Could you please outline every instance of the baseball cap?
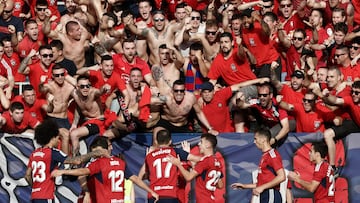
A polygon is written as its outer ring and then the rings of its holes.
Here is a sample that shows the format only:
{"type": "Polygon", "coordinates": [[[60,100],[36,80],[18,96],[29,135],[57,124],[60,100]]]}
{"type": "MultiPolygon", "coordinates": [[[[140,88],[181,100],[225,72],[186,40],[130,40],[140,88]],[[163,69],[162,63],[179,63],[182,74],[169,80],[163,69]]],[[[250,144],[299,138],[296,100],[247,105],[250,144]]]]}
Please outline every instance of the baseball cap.
{"type": "Polygon", "coordinates": [[[291,76],[291,77],[295,77],[304,79],[305,77],[304,73],[303,72],[299,70],[295,70],[291,76]]]}
{"type": "Polygon", "coordinates": [[[201,90],[208,90],[212,91],[214,89],[214,85],[210,82],[206,81],[208,82],[204,82],[201,86],[201,88],[200,86],[201,90]]]}

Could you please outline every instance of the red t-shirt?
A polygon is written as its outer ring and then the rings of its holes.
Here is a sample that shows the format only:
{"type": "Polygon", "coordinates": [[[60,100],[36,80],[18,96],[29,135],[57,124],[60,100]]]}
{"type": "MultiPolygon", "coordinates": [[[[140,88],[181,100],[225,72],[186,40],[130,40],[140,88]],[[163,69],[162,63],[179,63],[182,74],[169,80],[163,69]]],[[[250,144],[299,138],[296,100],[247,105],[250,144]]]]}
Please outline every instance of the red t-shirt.
{"type": "Polygon", "coordinates": [[[296,124],[296,132],[324,132],[325,128],[324,123],[324,118],[328,119],[329,121],[329,117],[326,116],[325,112],[320,111],[317,107],[315,110],[316,111],[306,112],[302,103],[295,103],[297,104],[292,104],[294,105],[294,109],[293,111],[295,116],[296,124]]]}
{"type": "Polygon", "coordinates": [[[12,102],[16,102],[14,101],[21,102],[24,106],[24,111],[29,112],[31,116],[35,118],[41,122],[43,121],[46,116],[46,112],[43,111],[42,106],[46,104],[47,104],[47,102],[46,100],[37,98],[32,106],[26,104],[28,103],[26,103],[21,95],[16,95],[12,100],[12,102]]]}
{"type": "MultiPolygon", "coordinates": [[[[57,0],[47,0],[48,5],[48,9],[50,10],[52,15],[56,15],[57,17],[56,22],[60,22],[60,13],[58,9],[57,2],[57,0]]],[[[36,0],[31,0],[29,1],[30,5],[30,8],[32,16],[35,16],[36,2],[36,0]]]]}
{"type": "Polygon", "coordinates": [[[249,30],[250,29],[243,29],[242,32],[242,36],[243,42],[250,51],[254,56],[256,59],[257,66],[260,66],[266,64],[270,64],[278,59],[280,55],[279,54],[271,42],[270,38],[268,36],[264,36],[262,33],[262,28],[260,23],[256,21],[255,21],[253,25],[254,25],[253,29],[249,30]]]}
{"type": "MultiPolygon", "coordinates": [[[[168,162],[166,158],[169,155],[176,157],[179,153],[181,160],[187,160],[188,153],[181,150],[176,150],[171,147],[162,147],[157,149],[156,149],[147,155],[145,159],[145,164],[147,173],[149,174],[150,188],[160,196],[160,197],[177,198],[178,171],[177,167],[168,162]]],[[[151,196],[149,193],[148,197],[151,198],[151,196]]]]}
{"type": "Polygon", "coordinates": [[[11,67],[15,82],[24,82],[26,78],[25,75],[18,73],[18,69],[20,65],[21,61],[19,55],[15,52],[13,52],[12,56],[10,58],[6,55],[3,55],[3,58],[1,58],[5,60],[0,62],[4,65],[4,61],[9,67],[11,67]]]}
{"type": "Polygon", "coordinates": [[[228,101],[232,96],[232,92],[230,87],[226,87],[226,88],[220,90],[216,92],[215,93],[213,99],[209,102],[211,103],[205,103],[202,108],[202,110],[206,117],[209,123],[213,128],[219,132],[234,132],[234,127],[232,126],[232,122],[230,118],[229,108],[228,105],[228,101]]]}
{"type": "MultiPolygon", "coordinates": [[[[324,28],[320,28],[318,31],[318,44],[323,44],[325,40],[329,38],[330,36],[324,28]]],[[[315,53],[316,56],[318,61],[317,67],[325,67],[326,65],[326,61],[324,57],[323,58],[323,54],[322,50],[316,50],[315,53]]],[[[313,35],[311,30],[306,30],[306,35],[307,35],[306,39],[308,42],[311,38],[312,40],[313,35]]]]}
{"type": "MultiPolygon", "coordinates": [[[[283,167],[281,155],[279,154],[277,150],[273,149],[271,149],[268,151],[263,153],[261,160],[258,167],[257,186],[260,186],[273,180],[276,176],[276,171],[277,171],[283,167]]],[[[273,188],[279,188],[279,185],[278,185],[273,188]]]]}
{"type": "Polygon", "coordinates": [[[233,49],[232,51],[232,55],[228,59],[224,59],[224,57],[221,52],[216,56],[211,65],[210,72],[209,70],[208,77],[209,79],[216,80],[220,77],[222,77],[227,84],[228,86],[235,84],[246,81],[251,80],[256,78],[255,74],[251,71],[250,66],[250,65],[247,59],[244,60],[246,61],[240,61],[237,56],[237,49],[233,49]]]}
{"type": "Polygon", "coordinates": [[[36,125],[39,121],[35,118],[31,116],[29,112],[24,111],[24,115],[23,119],[21,123],[15,123],[11,117],[11,116],[8,110],[6,113],[5,111],[2,115],[6,120],[6,124],[2,127],[2,131],[6,133],[13,134],[18,134],[22,133],[29,128],[30,128],[34,129],[36,125]]]}
{"type": "Polygon", "coordinates": [[[197,173],[195,191],[196,189],[196,202],[198,202],[215,203],[215,199],[214,192],[215,192],[217,183],[222,176],[222,170],[223,166],[219,160],[217,159],[215,155],[209,155],[202,157],[202,158],[196,165],[194,169],[197,173]]]}
{"type": "Polygon", "coordinates": [[[345,96],[344,98],[343,96],[344,102],[344,106],[349,107],[350,110],[349,111],[351,114],[353,120],[360,128],[360,106],[358,102],[358,104],[354,104],[353,99],[352,101],[352,96],[345,96]]]}
{"type": "Polygon", "coordinates": [[[292,44],[289,49],[286,52],[286,70],[287,74],[285,79],[286,81],[290,81],[291,80],[291,76],[293,73],[295,69],[295,64],[299,67],[301,67],[301,61],[300,63],[301,53],[298,53],[296,49],[292,44]]]}
{"type": "Polygon", "coordinates": [[[333,171],[331,166],[330,166],[328,162],[323,161],[322,163],[316,164],[313,176],[313,180],[320,182],[314,193],[314,198],[315,202],[334,202],[335,200],[334,194],[335,192],[335,179],[333,175],[333,171]]]}
{"type": "Polygon", "coordinates": [[[41,40],[35,41],[31,40],[28,35],[25,35],[25,36],[21,42],[19,42],[18,47],[18,52],[21,58],[25,58],[30,52],[33,49],[38,51],[40,46],[43,44],[41,40]]]}
{"type": "Polygon", "coordinates": [[[356,77],[359,77],[359,71],[360,65],[357,64],[356,66],[352,67],[351,65],[347,67],[339,67],[342,74],[343,74],[344,78],[343,80],[349,82],[353,82],[356,77]]]}
{"type": "Polygon", "coordinates": [[[360,25],[360,1],[352,1],[352,4],[354,8],[354,22],[359,25],[360,25]]]}
{"type": "Polygon", "coordinates": [[[126,61],[124,61],[123,56],[122,54],[116,54],[114,55],[113,56],[114,68],[114,72],[118,73],[125,82],[125,83],[129,83],[130,73],[131,69],[135,67],[139,68],[141,71],[143,76],[144,76],[151,73],[149,65],[143,60],[140,57],[136,56],[135,56],[133,64],[130,64],[126,61]]]}
{"type": "Polygon", "coordinates": [[[41,96],[41,94],[39,90],[39,85],[42,83],[40,82],[45,82],[48,78],[50,72],[48,71],[52,69],[53,64],[51,64],[47,71],[44,71],[41,67],[41,62],[37,62],[37,63],[29,65],[30,70],[28,75],[30,83],[33,86],[37,96],[39,99],[41,96]]]}
{"type": "Polygon", "coordinates": [[[38,148],[30,155],[28,164],[28,168],[32,168],[32,182],[33,180],[31,199],[54,199],[54,191],[55,187],[54,178],[51,177],[51,172],[57,167],[59,163],[63,163],[67,157],[67,155],[57,149],[51,148],[45,147],[47,148],[38,148]]]}
{"type": "MultiPolygon", "coordinates": [[[[296,15],[291,16],[287,22],[285,23],[284,28],[287,34],[293,33],[292,32],[297,29],[302,28],[304,29],[305,26],[302,20],[298,14],[294,14],[296,15]]],[[[280,16],[279,17],[280,21],[283,22],[286,20],[284,17],[280,16]]]]}
{"type": "Polygon", "coordinates": [[[139,101],[138,107],[139,109],[139,118],[137,118],[141,121],[146,122],[149,120],[150,116],[150,108],[151,96],[152,96],[150,88],[146,85],[144,88],[144,90],[142,93],[142,95],[139,101]]]}
{"type": "MultiPolygon", "coordinates": [[[[332,95],[343,98],[344,97],[351,95],[351,88],[349,86],[345,86],[347,87],[345,88],[341,91],[337,93],[336,94],[336,90],[331,90],[330,93],[332,95]]],[[[339,116],[344,119],[351,119],[351,117],[347,109],[341,108],[339,108],[334,111],[335,116],[336,115],[339,116]]]]}
{"type": "Polygon", "coordinates": [[[19,17],[20,13],[22,13],[23,7],[24,9],[25,1],[26,0],[14,0],[14,6],[13,13],[12,11],[13,16],[19,17]]]}
{"type": "Polygon", "coordinates": [[[92,85],[94,87],[99,89],[106,84],[109,84],[111,87],[109,93],[105,93],[101,95],[101,102],[104,104],[107,98],[115,89],[119,89],[121,91],[125,90],[126,88],[124,81],[118,79],[121,77],[116,73],[114,71],[111,76],[105,80],[102,74],[102,71],[100,70],[96,71],[92,70],[89,71],[90,77],[90,81],[92,85]]]}
{"type": "Polygon", "coordinates": [[[90,171],[90,175],[94,176],[94,181],[96,190],[95,194],[97,199],[93,199],[93,202],[121,202],[121,200],[124,200],[124,193],[125,189],[124,186],[125,178],[127,179],[134,175],[127,169],[125,161],[117,157],[111,157],[109,158],[103,157],[96,159],[87,166],[90,171]],[[98,185],[101,185],[98,189],[98,185]]]}

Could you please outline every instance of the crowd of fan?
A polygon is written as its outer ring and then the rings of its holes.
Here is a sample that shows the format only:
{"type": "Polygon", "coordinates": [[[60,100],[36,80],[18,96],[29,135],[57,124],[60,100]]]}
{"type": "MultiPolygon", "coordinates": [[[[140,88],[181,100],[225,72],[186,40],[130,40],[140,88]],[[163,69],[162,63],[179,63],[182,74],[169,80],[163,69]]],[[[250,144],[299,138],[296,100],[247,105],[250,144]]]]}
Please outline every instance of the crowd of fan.
{"type": "Polygon", "coordinates": [[[173,1],[145,0],[133,1],[65,0],[65,12],[59,13],[56,1],[38,0],[1,0],[0,5],[0,76],[0,100],[2,111],[0,122],[3,132],[20,134],[29,128],[33,128],[46,118],[54,119],[61,128],[64,152],[70,152],[68,143],[71,141],[73,154],[78,152],[79,139],[90,134],[99,134],[112,138],[122,136],[130,132],[156,132],[164,128],[172,132],[208,132],[216,135],[223,132],[251,132],[261,124],[270,128],[272,135],[271,144],[280,145],[289,132],[322,132],[329,148],[330,164],[334,166],[334,138],[341,138],[351,133],[360,131],[360,81],[360,66],[358,62],[360,55],[360,5],[359,1],[341,0],[318,1],[278,0],[246,1],[224,0],[204,1],[188,0],[173,1]],[[28,81],[30,85],[18,85],[28,81]]]}

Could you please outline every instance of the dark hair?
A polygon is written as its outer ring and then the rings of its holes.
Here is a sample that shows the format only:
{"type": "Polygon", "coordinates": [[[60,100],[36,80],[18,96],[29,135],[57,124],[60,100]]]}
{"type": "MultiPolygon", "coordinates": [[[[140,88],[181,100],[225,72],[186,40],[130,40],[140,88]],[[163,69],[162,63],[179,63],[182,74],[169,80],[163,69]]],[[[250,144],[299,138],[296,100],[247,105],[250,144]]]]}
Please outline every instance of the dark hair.
{"type": "Polygon", "coordinates": [[[271,133],[269,129],[267,127],[263,126],[259,127],[259,128],[255,130],[255,135],[262,136],[266,138],[268,142],[269,140],[270,142],[271,137],[271,133]]]}
{"type": "Polygon", "coordinates": [[[295,29],[294,33],[298,32],[302,33],[303,37],[306,38],[307,37],[306,32],[305,30],[301,28],[296,28],[298,29],[295,29]]]}
{"type": "Polygon", "coordinates": [[[113,20],[115,25],[117,25],[118,21],[117,17],[114,13],[110,12],[107,12],[103,14],[103,16],[107,16],[111,18],[113,19],[111,20],[113,20]]]}
{"type": "Polygon", "coordinates": [[[71,29],[73,26],[80,25],[75,21],[70,21],[66,23],[65,28],[67,34],[69,34],[70,27],[71,29]]]}
{"type": "Polygon", "coordinates": [[[337,12],[341,12],[341,14],[344,18],[346,15],[346,13],[344,9],[342,8],[334,8],[332,11],[332,13],[337,12]]]}
{"type": "Polygon", "coordinates": [[[80,75],[79,77],[78,75],[77,82],[81,80],[89,80],[89,77],[85,75],[80,75]]]}
{"type": "Polygon", "coordinates": [[[168,144],[171,140],[171,134],[167,129],[163,129],[163,130],[158,131],[156,135],[156,139],[158,144],[160,145],[164,144],[168,144]]]}
{"type": "Polygon", "coordinates": [[[232,15],[231,21],[236,20],[241,20],[242,18],[241,14],[237,13],[236,13],[232,15]]]}
{"type": "Polygon", "coordinates": [[[54,121],[50,119],[47,119],[45,120],[35,128],[35,133],[34,138],[39,145],[43,146],[49,143],[51,139],[58,136],[59,134],[59,130],[58,126],[55,121],[54,121]]]}
{"type": "Polygon", "coordinates": [[[182,80],[177,80],[173,82],[173,87],[176,85],[185,85],[185,82],[182,80]]]}
{"type": "Polygon", "coordinates": [[[48,44],[44,45],[41,45],[39,48],[39,53],[43,50],[45,49],[52,50],[51,46],[48,44]]]}
{"type": "Polygon", "coordinates": [[[336,45],[336,50],[344,50],[348,55],[349,51],[349,47],[347,45],[341,44],[337,46],[336,45]]]}
{"type": "Polygon", "coordinates": [[[140,71],[142,74],[142,70],[141,69],[137,67],[133,67],[132,69],[131,67],[130,73],[134,71],[140,71]]]}
{"type": "Polygon", "coordinates": [[[213,149],[214,150],[216,148],[217,144],[217,139],[215,135],[208,133],[203,133],[201,136],[201,138],[203,138],[210,142],[213,149]]]}
{"type": "Polygon", "coordinates": [[[113,60],[112,56],[108,55],[105,55],[101,56],[101,63],[103,63],[105,61],[113,60]]]}
{"type": "Polygon", "coordinates": [[[328,148],[326,144],[327,143],[321,142],[316,142],[312,143],[312,145],[313,147],[315,152],[319,152],[321,156],[321,158],[325,158],[327,156],[328,152],[328,148]]]}
{"type": "Polygon", "coordinates": [[[175,8],[175,10],[179,8],[184,8],[188,5],[184,2],[177,4],[175,8]]]}
{"type": "Polygon", "coordinates": [[[199,42],[195,42],[190,45],[190,50],[195,50],[193,51],[201,50],[202,53],[203,51],[203,45],[199,42]]]}
{"type": "Polygon", "coordinates": [[[25,23],[25,27],[26,27],[31,24],[36,24],[37,26],[37,22],[35,20],[31,19],[27,20],[25,23]]]}
{"type": "Polygon", "coordinates": [[[360,80],[356,80],[358,81],[354,81],[352,85],[352,88],[356,88],[359,89],[360,87],[360,80]]]}
{"type": "Polygon", "coordinates": [[[209,19],[211,20],[206,20],[206,28],[213,27],[217,27],[218,28],[219,27],[217,21],[214,19],[209,19]]]}
{"type": "Polygon", "coordinates": [[[334,25],[334,31],[337,32],[339,31],[344,33],[345,34],[349,33],[348,32],[348,26],[345,24],[347,23],[341,22],[337,23],[334,25]]]}
{"type": "Polygon", "coordinates": [[[12,102],[9,109],[10,109],[11,112],[14,112],[16,110],[23,110],[24,109],[24,105],[20,102],[14,101],[16,102],[12,102]]]}
{"type": "Polygon", "coordinates": [[[164,16],[166,16],[164,11],[162,10],[154,10],[152,14],[152,16],[157,15],[155,14],[160,14],[164,16]]]}
{"type": "Polygon", "coordinates": [[[271,18],[273,22],[277,21],[278,19],[277,15],[275,13],[271,12],[267,12],[263,15],[263,19],[264,18],[267,16],[271,18]]]}
{"type": "Polygon", "coordinates": [[[32,85],[28,84],[26,85],[24,85],[23,88],[23,92],[26,91],[30,91],[34,90],[34,87],[32,85]]]}
{"type": "Polygon", "coordinates": [[[129,37],[131,38],[125,38],[122,42],[122,46],[126,43],[135,43],[135,38],[133,37],[129,37]]]}
{"type": "Polygon", "coordinates": [[[125,10],[121,13],[120,17],[123,18],[133,14],[131,12],[130,10],[125,10]]]}
{"type": "Polygon", "coordinates": [[[339,77],[340,75],[341,77],[342,73],[339,67],[335,66],[336,65],[332,65],[328,67],[328,71],[335,71],[339,77]]]}
{"type": "Polygon", "coordinates": [[[95,137],[95,138],[91,144],[90,147],[91,150],[99,146],[103,148],[104,149],[108,149],[108,137],[102,136],[99,136],[95,137]]]}
{"type": "Polygon", "coordinates": [[[159,49],[168,49],[166,44],[161,44],[159,47],[159,49]]]}
{"type": "Polygon", "coordinates": [[[360,37],[355,37],[351,42],[353,45],[355,43],[360,45],[360,37]]]}
{"type": "Polygon", "coordinates": [[[48,7],[48,3],[47,0],[36,0],[36,5],[34,6],[44,6],[48,7]]]}
{"type": "Polygon", "coordinates": [[[267,83],[259,84],[257,86],[258,88],[267,87],[269,89],[269,93],[274,93],[274,91],[273,87],[270,83],[266,82],[267,83]]]}
{"type": "Polygon", "coordinates": [[[54,47],[58,50],[63,50],[63,43],[59,40],[53,40],[50,42],[50,46],[53,47],[54,47]]]}
{"type": "Polygon", "coordinates": [[[231,33],[227,32],[224,32],[220,34],[219,38],[227,37],[230,38],[230,41],[233,41],[233,37],[231,33]]]}

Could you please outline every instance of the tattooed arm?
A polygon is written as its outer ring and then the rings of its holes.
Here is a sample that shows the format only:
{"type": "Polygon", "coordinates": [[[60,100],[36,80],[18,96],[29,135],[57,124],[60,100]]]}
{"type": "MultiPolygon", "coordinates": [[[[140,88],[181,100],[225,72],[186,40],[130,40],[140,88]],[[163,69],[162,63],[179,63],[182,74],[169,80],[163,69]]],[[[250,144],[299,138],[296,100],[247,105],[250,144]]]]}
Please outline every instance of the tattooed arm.
{"type": "Polygon", "coordinates": [[[77,156],[73,157],[67,157],[65,161],[63,162],[66,164],[72,164],[79,165],[79,164],[88,162],[90,159],[90,158],[94,157],[109,156],[108,150],[102,149],[97,149],[99,150],[95,150],[84,155],[77,156]]]}

